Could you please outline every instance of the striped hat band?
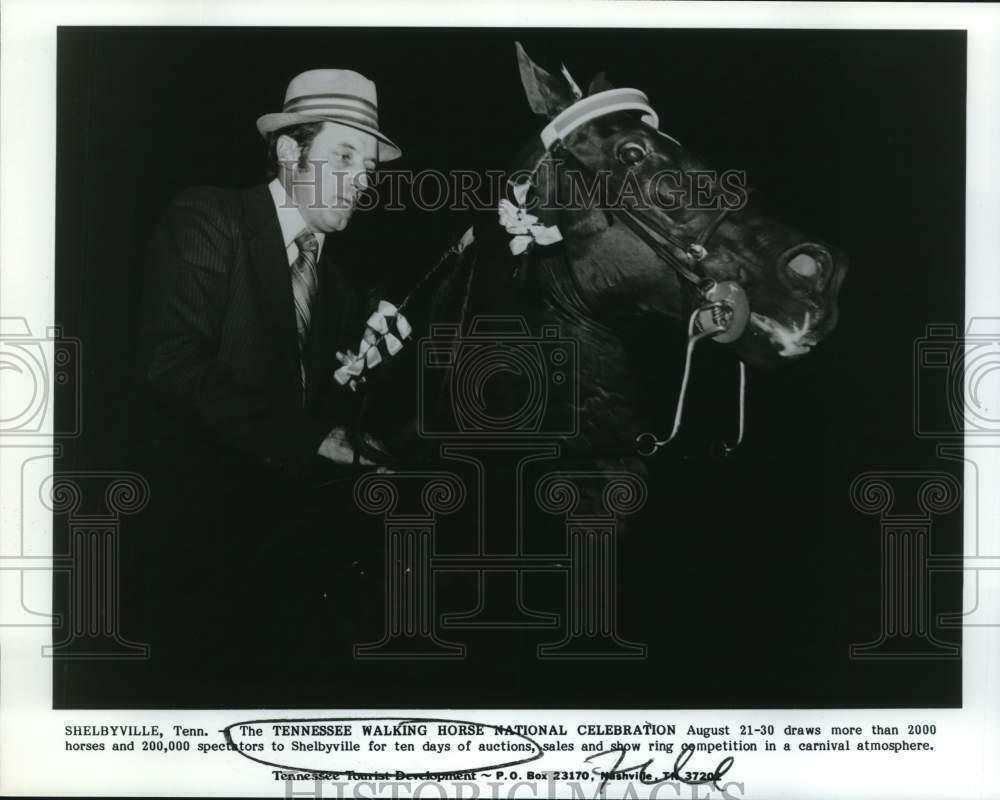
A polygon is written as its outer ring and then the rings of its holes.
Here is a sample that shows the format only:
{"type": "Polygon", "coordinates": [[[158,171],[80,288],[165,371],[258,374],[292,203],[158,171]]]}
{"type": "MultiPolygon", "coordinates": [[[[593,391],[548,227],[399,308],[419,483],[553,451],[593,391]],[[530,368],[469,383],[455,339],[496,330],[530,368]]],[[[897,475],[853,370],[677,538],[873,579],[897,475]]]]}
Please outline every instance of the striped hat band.
{"type": "Polygon", "coordinates": [[[377,128],[378,124],[377,107],[372,103],[358,96],[346,94],[325,93],[298,96],[286,101],[283,108],[284,113],[303,113],[321,117],[344,117],[356,122],[377,128]]]}

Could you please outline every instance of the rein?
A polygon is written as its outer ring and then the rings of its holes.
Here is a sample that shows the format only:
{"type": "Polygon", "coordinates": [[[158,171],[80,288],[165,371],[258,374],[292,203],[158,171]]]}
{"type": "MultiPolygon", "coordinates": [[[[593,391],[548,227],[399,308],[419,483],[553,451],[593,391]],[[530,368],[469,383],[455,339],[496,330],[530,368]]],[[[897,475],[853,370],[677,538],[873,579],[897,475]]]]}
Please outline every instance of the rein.
{"type": "MultiPolygon", "coordinates": [[[[664,227],[632,207],[617,206],[607,210],[615,219],[621,222],[691,289],[695,299],[688,319],[685,364],[671,432],[663,439],[650,432],[639,433],[634,440],[635,453],[643,457],[651,457],[677,437],[682,427],[695,347],[700,342],[710,338],[722,343],[734,342],[744,333],[750,317],[749,301],[743,288],[735,281],[717,281],[701,273],[697,266],[708,256],[711,239],[729,212],[722,208],[712,221],[702,229],[693,241],[684,242],[664,227]]],[[[559,113],[539,135],[546,150],[529,177],[530,183],[544,159],[554,155],[563,157],[585,174],[596,177],[596,172],[579,158],[563,140],[581,126],[599,117],[624,111],[641,111],[643,121],[658,130],[658,118],[644,93],[630,89],[613,89],[583,98],[559,113]]],[[[746,369],[742,359],[739,364],[739,415],[736,441],[732,445],[724,441],[724,453],[729,454],[743,442],[745,426],[746,369]]],[[[399,305],[400,312],[458,250],[453,246],[416,283],[399,305]]],[[[675,142],[667,134],[660,134],[675,142]]]]}
{"type": "MultiPolygon", "coordinates": [[[[681,277],[697,289],[704,291],[710,288],[715,282],[711,279],[704,278],[691,269],[691,264],[698,262],[707,255],[705,244],[729,210],[723,209],[712,223],[704,229],[695,242],[685,245],[671,233],[649,220],[642,220],[634,209],[622,206],[607,209],[615,218],[621,221],[681,277]],[[666,247],[659,239],[665,241],[673,250],[666,247]]],[[[561,156],[590,177],[597,178],[597,172],[584,163],[562,140],[558,140],[549,151],[552,155],[561,156]]]]}
{"type": "MultiPolygon", "coordinates": [[[[620,221],[683,281],[692,288],[697,299],[688,320],[687,343],[684,368],[672,429],[668,436],[660,438],[651,432],[640,433],[635,439],[636,453],[648,458],[675,439],[681,430],[695,347],[701,341],[712,338],[723,344],[734,341],[742,335],[749,320],[749,301],[743,288],[734,281],[718,282],[697,272],[697,265],[707,257],[710,240],[728,213],[728,209],[722,208],[712,221],[702,229],[694,241],[686,243],[647,217],[643,218],[637,210],[623,206],[616,206],[607,210],[615,219],[620,221]]],[[[739,363],[739,415],[736,443],[724,442],[724,452],[728,455],[742,443],[745,429],[746,369],[742,359],[739,363]]],[[[564,158],[584,174],[596,178],[596,172],[580,159],[560,137],[555,139],[548,145],[546,153],[564,158]]]]}

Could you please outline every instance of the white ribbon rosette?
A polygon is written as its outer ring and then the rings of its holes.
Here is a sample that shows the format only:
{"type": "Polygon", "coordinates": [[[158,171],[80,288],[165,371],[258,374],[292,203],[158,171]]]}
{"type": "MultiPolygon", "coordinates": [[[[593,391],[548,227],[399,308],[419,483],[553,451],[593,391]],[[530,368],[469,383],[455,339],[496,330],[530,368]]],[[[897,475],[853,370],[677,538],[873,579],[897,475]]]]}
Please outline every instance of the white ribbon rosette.
{"type": "Polygon", "coordinates": [[[382,300],[367,321],[364,333],[356,353],[350,350],[346,353],[338,352],[336,356],[342,365],[334,372],[334,377],[338,384],[348,386],[354,391],[366,381],[366,373],[402,350],[404,341],[411,335],[412,329],[408,321],[394,305],[386,301],[382,300]]]}
{"type": "Polygon", "coordinates": [[[515,205],[507,199],[501,199],[498,208],[499,222],[513,237],[509,244],[512,254],[518,255],[526,251],[531,245],[536,243],[543,246],[562,241],[562,236],[557,226],[546,226],[539,223],[538,217],[528,214],[523,204],[529,188],[530,183],[521,183],[512,187],[515,197],[520,205],[515,205]]]}

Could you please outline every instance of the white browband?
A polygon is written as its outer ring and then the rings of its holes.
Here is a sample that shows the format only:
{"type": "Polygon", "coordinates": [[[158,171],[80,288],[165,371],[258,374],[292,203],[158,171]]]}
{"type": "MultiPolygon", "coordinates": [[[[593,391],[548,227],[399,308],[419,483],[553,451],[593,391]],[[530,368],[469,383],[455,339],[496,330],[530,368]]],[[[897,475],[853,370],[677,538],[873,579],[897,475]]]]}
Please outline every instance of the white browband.
{"type": "Polygon", "coordinates": [[[639,111],[643,113],[642,120],[653,128],[658,129],[658,117],[644,93],[636,89],[620,88],[600,92],[581,99],[558,114],[542,131],[540,137],[547,150],[557,141],[563,138],[582,125],[596,118],[621,111],[639,111]]]}

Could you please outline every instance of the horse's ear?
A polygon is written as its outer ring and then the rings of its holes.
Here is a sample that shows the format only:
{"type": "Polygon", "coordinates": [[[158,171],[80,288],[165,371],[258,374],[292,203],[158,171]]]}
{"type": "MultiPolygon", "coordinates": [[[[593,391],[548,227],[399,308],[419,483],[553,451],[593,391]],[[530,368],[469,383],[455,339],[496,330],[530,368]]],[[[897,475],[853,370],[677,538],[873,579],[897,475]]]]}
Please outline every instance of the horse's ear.
{"type": "Polygon", "coordinates": [[[530,106],[535,113],[548,117],[553,117],[573,103],[574,97],[564,80],[553,76],[533,62],[519,42],[516,42],[516,49],[521,79],[530,106]]]}
{"type": "Polygon", "coordinates": [[[606,77],[606,73],[602,71],[593,78],[588,89],[588,95],[592,95],[597,93],[615,88],[606,77]]]}

